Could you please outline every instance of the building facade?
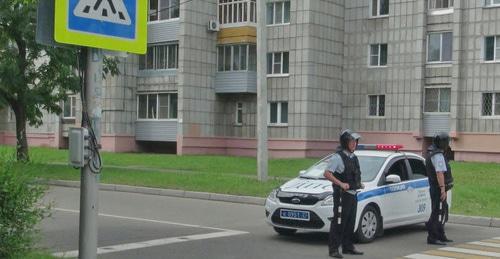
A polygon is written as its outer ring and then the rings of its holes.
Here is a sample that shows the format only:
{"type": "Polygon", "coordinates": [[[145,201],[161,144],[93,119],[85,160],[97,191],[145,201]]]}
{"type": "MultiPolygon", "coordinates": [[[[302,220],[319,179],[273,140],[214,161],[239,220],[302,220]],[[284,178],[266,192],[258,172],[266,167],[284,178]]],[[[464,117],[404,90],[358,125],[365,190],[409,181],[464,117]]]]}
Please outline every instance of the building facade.
{"type": "MultiPolygon", "coordinates": [[[[351,128],[362,133],[364,143],[402,143],[407,151],[422,152],[437,131],[447,131],[453,137],[452,146],[456,160],[500,161],[500,90],[500,0],[267,0],[268,54],[268,126],[270,155],[274,157],[316,157],[332,152],[336,145],[339,132],[344,128],[351,128]]],[[[101,129],[103,149],[112,152],[155,151],[182,154],[214,154],[254,156],[256,152],[256,62],[256,0],[149,0],[148,51],[144,56],[131,55],[120,60],[120,76],[106,78],[103,89],[105,97],[101,129]]],[[[30,144],[58,147],[67,146],[67,128],[80,124],[79,96],[73,96],[63,103],[64,113],[60,116],[47,114],[42,127],[29,130],[30,144]]],[[[0,113],[0,143],[15,144],[13,114],[7,109],[0,113]]]]}

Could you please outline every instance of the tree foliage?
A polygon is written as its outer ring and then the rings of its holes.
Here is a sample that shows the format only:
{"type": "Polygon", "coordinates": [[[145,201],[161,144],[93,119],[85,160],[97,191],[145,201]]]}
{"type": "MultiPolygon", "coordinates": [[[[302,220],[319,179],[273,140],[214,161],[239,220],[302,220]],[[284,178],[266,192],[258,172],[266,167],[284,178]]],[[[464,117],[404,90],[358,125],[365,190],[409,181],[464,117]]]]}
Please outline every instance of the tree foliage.
{"type": "MultiPolygon", "coordinates": [[[[67,98],[67,94],[80,92],[81,85],[76,68],[81,67],[82,59],[78,59],[80,51],[75,47],[59,48],[40,45],[35,41],[36,28],[37,0],[0,0],[0,107],[8,105],[12,108],[16,118],[17,160],[29,161],[28,152],[28,145],[26,135],[26,122],[31,126],[41,126],[44,111],[58,114],[62,112],[60,103],[67,98]]],[[[105,72],[117,74],[116,59],[105,59],[105,72]]]]}

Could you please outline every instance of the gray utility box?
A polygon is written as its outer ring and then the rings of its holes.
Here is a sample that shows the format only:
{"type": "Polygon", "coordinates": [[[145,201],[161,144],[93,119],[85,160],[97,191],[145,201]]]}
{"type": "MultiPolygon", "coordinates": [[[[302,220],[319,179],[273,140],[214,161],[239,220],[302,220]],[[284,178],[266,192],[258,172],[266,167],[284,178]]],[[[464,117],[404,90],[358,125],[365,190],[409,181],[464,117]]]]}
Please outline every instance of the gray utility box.
{"type": "Polygon", "coordinates": [[[69,164],[74,167],[80,168],[84,167],[89,156],[88,154],[89,142],[89,131],[85,128],[70,128],[69,133],[69,164]]]}

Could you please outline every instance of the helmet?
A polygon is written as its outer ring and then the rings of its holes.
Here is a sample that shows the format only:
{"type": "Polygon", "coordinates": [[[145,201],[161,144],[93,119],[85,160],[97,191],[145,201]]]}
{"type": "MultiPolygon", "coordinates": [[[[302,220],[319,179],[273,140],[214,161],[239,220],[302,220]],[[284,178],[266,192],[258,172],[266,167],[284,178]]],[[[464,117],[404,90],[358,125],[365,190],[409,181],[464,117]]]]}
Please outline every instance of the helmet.
{"type": "Polygon", "coordinates": [[[359,141],[359,140],[361,137],[362,136],[357,133],[352,131],[353,130],[347,129],[343,131],[342,132],[339,139],[342,149],[348,149],[348,144],[350,140],[354,140],[359,141]]]}
{"type": "Polygon", "coordinates": [[[444,132],[440,132],[435,135],[433,139],[433,144],[438,148],[442,150],[447,150],[449,146],[450,141],[450,137],[448,133],[444,132]]]}

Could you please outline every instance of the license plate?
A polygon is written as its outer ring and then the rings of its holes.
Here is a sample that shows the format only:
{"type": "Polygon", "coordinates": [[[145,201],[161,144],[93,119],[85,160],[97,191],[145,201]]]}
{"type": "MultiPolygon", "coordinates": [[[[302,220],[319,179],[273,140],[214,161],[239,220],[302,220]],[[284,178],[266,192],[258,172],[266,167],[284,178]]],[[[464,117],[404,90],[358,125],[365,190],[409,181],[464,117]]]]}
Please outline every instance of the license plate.
{"type": "Polygon", "coordinates": [[[288,219],[306,221],[310,221],[310,212],[306,211],[302,211],[292,210],[281,209],[280,212],[280,218],[284,219],[288,219]]]}

